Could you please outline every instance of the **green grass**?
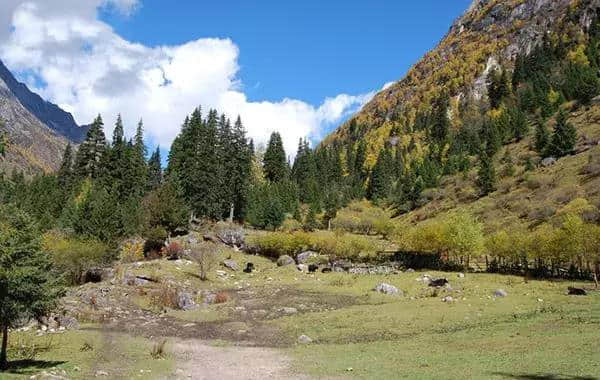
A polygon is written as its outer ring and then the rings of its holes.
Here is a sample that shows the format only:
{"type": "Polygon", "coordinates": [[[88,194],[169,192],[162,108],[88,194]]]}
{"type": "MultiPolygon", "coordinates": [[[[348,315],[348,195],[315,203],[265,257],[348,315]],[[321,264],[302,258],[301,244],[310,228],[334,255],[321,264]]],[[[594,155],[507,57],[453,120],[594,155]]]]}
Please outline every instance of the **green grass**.
{"type": "Polygon", "coordinates": [[[500,378],[512,375],[548,373],[575,376],[600,376],[600,352],[595,347],[600,335],[600,294],[577,298],[564,295],[569,283],[537,281],[526,283],[519,277],[483,274],[469,275],[464,279],[458,279],[454,274],[430,273],[448,276],[455,289],[462,289],[461,293],[449,293],[458,301],[450,303],[441,302],[442,293],[437,297],[428,297],[429,290],[415,280],[421,274],[409,273],[396,276],[363,276],[354,279],[354,283],[340,287],[333,285],[324,285],[322,291],[362,295],[363,304],[326,312],[297,315],[279,319],[272,322],[292,336],[309,335],[315,342],[307,346],[298,345],[290,350],[298,368],[317,376],[345,375],[360,378],[376,379],[399,378],[436,378],[453,379],[476,378],[500,378]],[[405,291],[405,297],[393,297],[373,294],[370,289],[379,282],[388,282],[405,291]],[[491,297],[493,291],[501,287],[510,294],[505,298],[491,297]]]}
{"type": "Polygon", "coordinates": [[[86,379],[93,378],[96,371],[101,370],[109,373],[109,378],[119,378],[128,379],[137,377],[143,374],[152,374],[151,378],[165,376],[172,372],[174,364],[173,359],[168,353],[169,349],[167,344],[167,355],[162,359],[152,359],[150,352],[155,342],[139,337],[131,337],[123,334],[111,335],[110,339],[94,326],[84,326],[83,330],[70,331],[60,334],[52,334],[39,337],[31,333],[16,332],[10,335],[9,343],[14,344],[21,341],[50,348],[28,361],[10,354],[15,352],[9,349],[9,356],[13,369],[0,375],[0,379],[24,379],[42,371],[50,371],[54,369],[66,371],[68,377],[74,379],[86,379]],[[82,348],[87,345],[87,349],[82,348]]]}

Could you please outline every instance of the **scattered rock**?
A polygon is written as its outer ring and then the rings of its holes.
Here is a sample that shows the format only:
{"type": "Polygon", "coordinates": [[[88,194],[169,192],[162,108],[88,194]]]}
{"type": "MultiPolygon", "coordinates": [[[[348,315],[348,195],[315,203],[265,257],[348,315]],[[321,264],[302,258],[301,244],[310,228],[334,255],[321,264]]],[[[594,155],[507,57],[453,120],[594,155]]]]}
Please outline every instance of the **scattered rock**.
{"type": "Polygon", "coordinates": [[[449,283],[447,279],[445,278],[442,278],[438,279],[431,279],[428,285],[428,286],[433,287],[442,287],[448,284],[449,283]]]}
{"type": "Polygon", "coordinates": [[[280,310],[285,314],[290,314],[288,315],[295,314],[299,311],[295,308],[291,307],[285,307],[280,310]]]}
{"type": "Polygon", "coordinates": [[[296,267],[299,271],[304,272],[308,272],[308,266],[305,264],[298,264],[296,267]]]}
{"type": "Polygon", "coordinates": [[[352,263],[348,261],[344,260],[336,260],[332,265],[334,269],[334,271],[338,272],[339,271],[349,271],[352,267],[352,263]]]}
{"type": "Polygon", "coordinates": [[[310,259],[318,257],[318,253],[317,253],[313,251],[306,251],[297,255],[296,260],[298,263],[299,264],[303,264],[307,263],[310,259]]]}
{"type": "Polygon", "coordinates": [[[277,265],[280,267],[295,264],[295,262],[293,258],[287,255],[281,255],[277,261],[277,265]]]}
{"type": "Polygon", "coordinates": [[[312,339],[306,335],[301,335],[298,339],[298,343],[303,344],[308,344],[312,343],[312,339]]]}
{"type": "Polygon", "coordinates": [[[507,297],[508,295],[508,294],[505,290],[501,289],[499,289],[495,291],[494,294],[495,297],[507,297]]]}
{"type": "Polygon", "coordinates": [[[549,167],[555,165],[557,161],[557,159],[553,157],[550,157],[546,158],[541,161],[541,165],[544,167],[549,167]]]}
{"type": "Polygon", "coordinates": [[[444,302],[452,302],[455,300],[450,296],[446,296],[442,298],[441,301],[444,302]]]}
{"type": "Polygon", "coordinates": [[[58,318],[58,322],[59,326],[69,330],[74,330],[79,329],[79,324],[77,319],[73,317],[69,316],[61,316],[59,317],[58,318]]]}
{"type": "Polygon", "coordinates": [[[239,269],[239,267],[237,263],[233,260],[228,259],[223,261],[223,265],[227,268],[233,271],[238,271],[239,269]]]}
{"type": "Polygon", "coordinates": [[[197,305],[194,300],[192,295],[189,293],[184,291],[180,291],[177,295],[177,305],[179,309],[187,311],[187,310],[191,310],[197,307],[197,305]]]}
{"type": "Polygon", "coordinates": [[[581,296],[585,296],[587,295],[587,291],[585,289],[579,288],[569,287],[568,290],[568,294],[571,295],[581,296]]]}
{"type": "Polygon", "coordinates": [[[43,371],[40,373],[36,375],[31,376],[30,379],[41,380],[66,380],[70,379],[67,376],[66,371],[62,370],[52,370],[48,371],[43,371]]]}
{"type": "Polygon", "coordinates": [[[465,278],[465,274],[463,273],[458,273],[458,278],[465,278]]]}
{"type": "Polygon", "coordinates": [[[243,247],[245,244],[245,239],[244,232],[240,229],[229,228],[220,229],[217,233],[217,237],[222,243],[227,245],[231,247],[243,247]]]}
{"type": "Polygon", "coordinates": [[[377,292],[382,293],[388,295],[401,295],[401,293],[399,289],[392,285],[384,283],[380,283],[382,284],[377,285],[374,290],[377,292]]]}

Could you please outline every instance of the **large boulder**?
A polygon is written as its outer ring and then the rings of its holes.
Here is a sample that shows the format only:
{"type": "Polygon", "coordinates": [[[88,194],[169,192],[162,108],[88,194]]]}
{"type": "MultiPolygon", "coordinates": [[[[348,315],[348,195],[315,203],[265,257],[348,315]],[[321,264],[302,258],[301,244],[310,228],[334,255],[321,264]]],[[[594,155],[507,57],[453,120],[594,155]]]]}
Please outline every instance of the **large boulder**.
{"type": "Polygon", "coordinates": [[[557,163],[557,159],[553,157],[547,157],[541,161],[541,165],[544,167],[549,167],[554,165],[557,163]]]}
{"type": "Polygon", "coordinates": [[[295,262],[293,258],[287,255],[281,255],[277,261],[277,264],[279,267],[291,265],[295,264],[295,262]]]}
{"type": "Polygon", "coordinates": [[[377,292],[388,295],[402,295],[402,293],[399,289],[392,285],[384,283],[380,283],[382,284],[377,285],[374,290],[377,292]]]}
{"type": "Polygon", "coordinates": [[[243,247],[245,244],[245,238],[243,230],[234,228],[222,228],[217,231],[217,236],[222,243],[227,245],[231,247],[243,247]]]}
{"type": "Polygon", "coordinates": [[[238,271],[239,269],[239,265],[234,260],[228,259],[223,261],[223,266],[233,271],[238,271]]]}
{"type": "Polygon", "coordinates": [[[191,310],[196,308],[197,306],[191,293],[184,291],[179,291],[177,295],[177,307],[182,310],[191,310]]]}
{"type": "Polygon", "coordinates": [[[309,262],[310,260],[318,257],[318,253],[313,251],[306,251],[297,255],[296,260],[298,264],[305,264],[309,262]]]}

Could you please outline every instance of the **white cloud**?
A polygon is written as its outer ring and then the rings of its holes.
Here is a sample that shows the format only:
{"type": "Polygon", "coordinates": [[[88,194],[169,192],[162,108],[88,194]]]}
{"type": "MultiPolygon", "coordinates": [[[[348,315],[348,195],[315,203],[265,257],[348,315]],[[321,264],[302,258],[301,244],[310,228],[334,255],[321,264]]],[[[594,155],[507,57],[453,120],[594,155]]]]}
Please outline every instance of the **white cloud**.
{"type": "Polygon", "coordinates": [[[288,154],[294,154],[300,137],[321,138],[325,129],[355,111],[372,98],[373,93],[355,96],[344,94],[325,99],[322,105],[317,107],[298,100],[284,98],[278,102],[250,102],[242,90],[238,62],[239,50],[232,40],[226,39],[200,39],[176,46],[149,47],[127,41],[114,32],[110,26],[97,18],[98,7],[109,6],[127,15],[140,5],[137,0],[2,0],[0,7],[0,56],[10,69],[32,72],[46,83],[45,87],[32,89],[74,114],[77,121],[82,124],[89,123],[99,112],[103,115],[109,136],[117,114],[122,113],[129,134],[133,133],[137,119],[143,117],[149,139],[167,148],[179,131],[181,122],[198,105],[215,108],[233,118],[241,115],[249,135],[258,143],[265,143],[272,131],[280,131],[288,154]]]}

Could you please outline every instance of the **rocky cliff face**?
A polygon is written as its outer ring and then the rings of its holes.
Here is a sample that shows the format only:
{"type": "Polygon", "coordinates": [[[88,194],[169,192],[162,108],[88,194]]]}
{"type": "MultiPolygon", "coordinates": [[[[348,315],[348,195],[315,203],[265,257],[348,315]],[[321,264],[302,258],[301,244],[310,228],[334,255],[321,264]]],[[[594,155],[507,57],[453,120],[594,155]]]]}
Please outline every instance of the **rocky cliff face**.
{"type": "Polygon", "coordinates": [[[600,8],[600,0],[475,0],[462,17],[455,21],[447,34],[435,49],[428,53],[407,73],[406,77],[380,93],[353,118],[325,139],[323,144],[343,146],[350,150],[359,139],[367,142],[369,166],[373,164],[378,153],[394,134],[400,132],[400,140],[407,144],[414,136],[410,128],[419,112],[430,110],[433,102],[445,91],[452,98],[450,113],[454,128],[460,128],[461,120],[457,117],[461,101],[467,98],[480,98],[486,96],[487,73],[500,64],[510,69],[518,53],[527,54],[546,36],[575,39],[587,28],[600,8]]]}
{"type": "Polygon", "coordinates": [[[66,112],[56,105],[46,101],[36,94],[30,91],[25,84],[18,82],[4,64],[0,60],[0,78],[4,83],[4,85],[24,107],[40,121],[59,134],[75,143],[82,142],[86,135],[87,128],[78,126],[70,113],[66,112]]]}
{"type": "Polygon", "coordinates": [[[0,157],[0,172],[10,173],[13,169],[22,170],[28,174],[52,171],[58,168],[62,159],[62,154],[67,144],[67,139],[59,135],[42,122],[24,106],[14,94],[12,88],[0,77],[0,135],[6,143],[6,157],[0,157]]]}

